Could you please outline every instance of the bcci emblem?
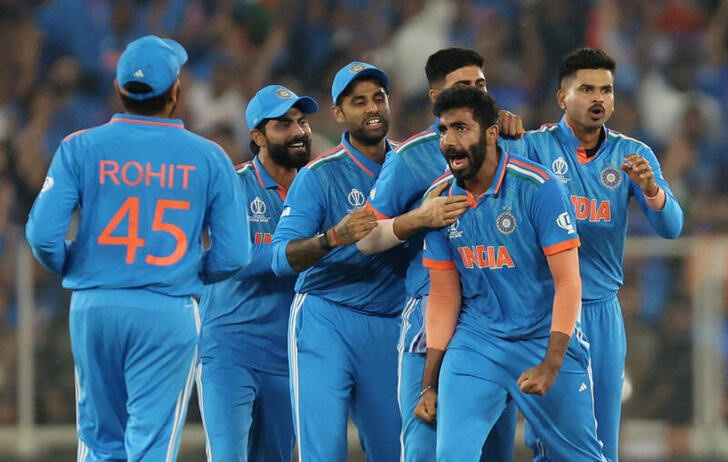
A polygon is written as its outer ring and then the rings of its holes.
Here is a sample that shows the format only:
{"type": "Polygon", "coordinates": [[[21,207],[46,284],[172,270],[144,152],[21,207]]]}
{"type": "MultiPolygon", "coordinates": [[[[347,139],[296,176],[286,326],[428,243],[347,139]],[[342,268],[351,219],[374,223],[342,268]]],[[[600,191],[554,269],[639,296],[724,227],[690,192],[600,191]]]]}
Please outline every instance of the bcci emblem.
{"type": "Polygon", "coordinates": [[[455,222],[448,227],[448,237],[449,239],[453,239],[461,237],[463,233],[459,229],[460,222],[458,218],[455,222]]]}
{"type": "Polygon", "coordinates": [[[516,228],[516,219],[511,213],[506,211],[502,213],[498,216],[496,220],[496,224],[498,231],[504,234],[509,234],[513,232],[516,228]]]}
{"type": "Polygon", "coordinates": [[[620,185],[622,179],[622,175],[620,170],[615,167],[611,166],[604,169],[601,173],[600,177],[602,184],[610,188],[615,188],[620,185]]]}
{"type": "Polygon", "coordinates": [[[275,91],[275,95],[281,99],[289,99],[293,98],[293,94],[291,92],[284,88],[280,88],[275,91]]]}
{"type": "Polygon", "coordinates": [[[355,209],[361,208],[364,204],[366,199],[364,194],[360,190],[353,188],[349,193],[347,197],[349,204],[355,209]]]}
{"type": "Polygon", "coordinates": [[[254,200],[250,204],[250,210],[253,215],[248,217],[248,221],[256,222],[261,223],[266,223],[270,220],[265,215],[267,207],[264,201],[260,197],[256,196],[254,200]]]}
{"type": "Polygon", "coordinates": [[[349,69],[349,71],[353,74],[355,74],[365,69],[366,67],[367,66],[361,63],[355,63],[357,64],[353,64],[349,69]]]}
{"type": "Polygon", "coordinates": [[[551,167],[552,171],[560,178],[562,182],[566,183],[570,180],[565,176],[568,171],[568,165],[564,159],[564,158],[560,156],[552,162],[551,167]]]}

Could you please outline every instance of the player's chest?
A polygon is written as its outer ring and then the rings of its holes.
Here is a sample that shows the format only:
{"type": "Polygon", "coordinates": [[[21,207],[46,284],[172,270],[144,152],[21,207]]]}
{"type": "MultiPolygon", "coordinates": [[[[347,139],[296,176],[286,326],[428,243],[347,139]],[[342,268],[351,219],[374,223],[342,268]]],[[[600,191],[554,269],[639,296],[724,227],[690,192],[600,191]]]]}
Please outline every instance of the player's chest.
{"type": "Polygon", "coordinates": [[[269,241],[278,223],[282,212],[283,202],[283,198],[277,189],[249,188],[246,192],[246,196],[247,206],[244,212],[251,231],[251,236],[256,243],[265,243],[269,241]]]}

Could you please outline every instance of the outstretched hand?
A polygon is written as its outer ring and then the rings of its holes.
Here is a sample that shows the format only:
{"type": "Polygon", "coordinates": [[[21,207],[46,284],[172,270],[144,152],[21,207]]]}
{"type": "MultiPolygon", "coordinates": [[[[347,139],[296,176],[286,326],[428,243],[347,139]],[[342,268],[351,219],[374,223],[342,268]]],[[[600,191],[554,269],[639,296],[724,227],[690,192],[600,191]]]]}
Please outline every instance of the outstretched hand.
{"type": "Polygon", "coordinates": [[[469,208],[470,204],[466,196],[462,195],[450,196],[439,196],[450,184],[446,182],[443,182],[430,192],[418,209],[418,213],[420,216],[420,227],[434,228],[438,228],[451,225],[469,208]]]}

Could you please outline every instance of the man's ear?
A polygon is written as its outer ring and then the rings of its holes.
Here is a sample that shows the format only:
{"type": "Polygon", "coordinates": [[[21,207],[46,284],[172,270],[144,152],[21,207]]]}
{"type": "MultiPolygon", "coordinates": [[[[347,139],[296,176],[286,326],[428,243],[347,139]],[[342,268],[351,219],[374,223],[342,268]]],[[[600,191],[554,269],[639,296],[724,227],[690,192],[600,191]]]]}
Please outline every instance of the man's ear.
{"type": "Polygon", "coordinates": [[[331,111],[334,118],[337,123],[342,124],[346,122],[346,117],[343,112],[340,106],[334,105],[332,106],[331,107],[331,111]]]}
{"type": "Polygon", "coordinates": [[[266,141],[265,136],[261,130],[256,128],[250,131],[251,140],[258,146],[262,148],[266,146],[266,141]]]}

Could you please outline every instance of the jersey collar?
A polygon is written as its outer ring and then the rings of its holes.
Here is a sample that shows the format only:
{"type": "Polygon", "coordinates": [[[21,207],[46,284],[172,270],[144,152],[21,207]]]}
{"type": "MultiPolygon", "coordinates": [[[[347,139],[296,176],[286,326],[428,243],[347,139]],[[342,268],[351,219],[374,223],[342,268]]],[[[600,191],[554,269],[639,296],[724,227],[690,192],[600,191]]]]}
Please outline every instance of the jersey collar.
{"type": "Polygon", "coordinates": [[[255,172],[257,180],[263,189],[276,189],[283,200],[285,200],[287,195],[287,189],[281,185],[277,183],[275,179],[270,175],[260,161],[257,155],[256,155],[251,162],[255,172]]]}
{"type": "Polygon", "coordinates": [[[571,148],[580,164],[585,164],[596,158],[603,149],[608,140],[607,126],[603,125],[602,129],[604,132],[604,139],[597,152],[591,158],[587,157],[585,149],[581,147],[579,139],[576,136],[572,128],[568,123],[564,114],[558,124],[559,128],[560,137],[565,144],[571,148]]]}
{"type": "Polygon", "coordinates": [[[154,117],[123,113],[116,113],[110,119],[109,123],[130,123],[155,126],[163,126],[175,128],[184,128],[184,124],[182,120],[178,119],[162,118],[154,117]]]}
{"type": "MultiPolygon", "coordinates": [[[[342,139],[341,144],[355,163],[370,176],[376,176],[381,169],[382,165],[370,159],[353,147],[349,141],[349,132],[345,131],[342,135],[342,139]]],[[[385,139],[387,155],[393,150],[392,145],[388,139],[385,139]]]]}
{"type": "Polygon", "coordinates": [[[510,156],[506,151],[501,151],[501,154],[497,168],[494,176],[494,180],[486,192],[480,196],[475,196],[468,190],[461,186],[459,181],[454,181],[449,193],[449,195],[466,195],[471,206],[473,208],[477,207],[478,201],[480,198],[497,195],[500,191],[506,172],[506,167],[509,161],[510,156]]]}

